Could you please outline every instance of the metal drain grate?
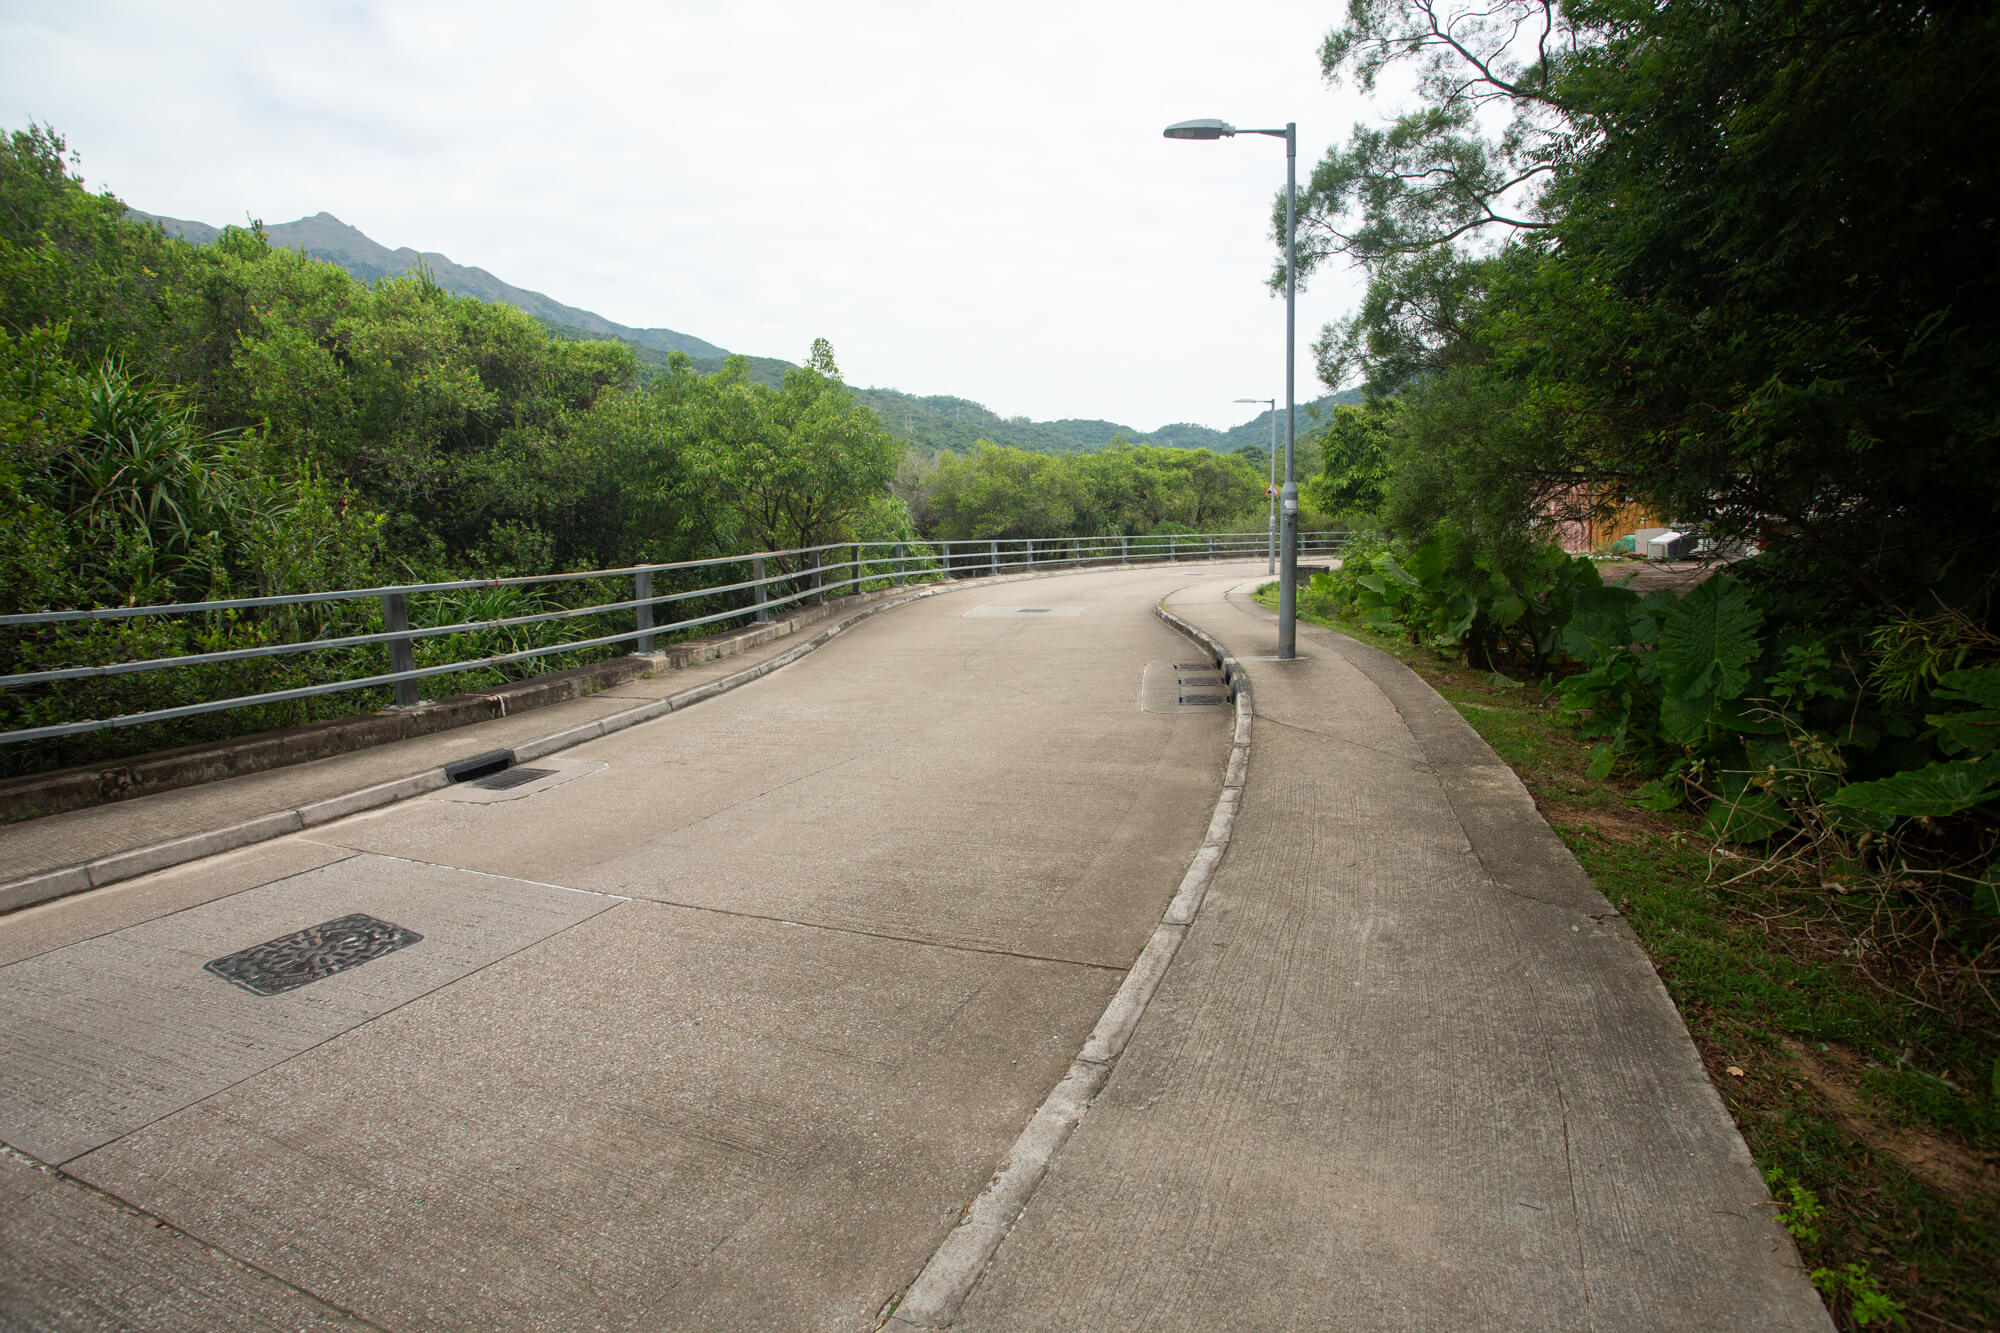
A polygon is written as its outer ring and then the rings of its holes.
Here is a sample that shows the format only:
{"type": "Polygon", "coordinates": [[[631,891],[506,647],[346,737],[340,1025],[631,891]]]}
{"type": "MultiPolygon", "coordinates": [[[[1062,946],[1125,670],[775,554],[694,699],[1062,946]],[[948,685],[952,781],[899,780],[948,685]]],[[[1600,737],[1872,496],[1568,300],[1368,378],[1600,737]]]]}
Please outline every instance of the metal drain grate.
{"type": "Polygon", "coordinates": [[[1177,684],[1182,687],[1220,687],[1224,682],[1220,676],[1209,676],[1183,676],[1177,677],[1177,684]]]}
{"type": "Polygon", "coordinates": [[[1226,701],[1224,696],[1203,694],[1191,695],[1183,694],[1178,697],[1178,702],[1183,705],[1220,705],[1226,701]]]}
{"type": "Polygon", "coordinates": [[[204,969],[252,993],[268,996],[290,991],[422,940],[422,935],[358,912],[280,937],[207,963],[204,969]]]}
{"type": "Polygon", "coordinates": [[[1202,661],[1204,662],[1178,662],[1173,664],[1175,671],[1212,671],[1216,669],[1214,662],[1202,661]]]}
{"type": "Polygon", "coordinates": [[[482,790],[495,791],[509,790],[555,774],[560,770],[543,768],[518,767],[471,782],[465,785],[482,790]]]}
{"type": "Polygon", "coordinates": [[[1023,607],[1018,609],[1018,614],[1050,614],[1051,608],[1043,607],[1023,607]]]}

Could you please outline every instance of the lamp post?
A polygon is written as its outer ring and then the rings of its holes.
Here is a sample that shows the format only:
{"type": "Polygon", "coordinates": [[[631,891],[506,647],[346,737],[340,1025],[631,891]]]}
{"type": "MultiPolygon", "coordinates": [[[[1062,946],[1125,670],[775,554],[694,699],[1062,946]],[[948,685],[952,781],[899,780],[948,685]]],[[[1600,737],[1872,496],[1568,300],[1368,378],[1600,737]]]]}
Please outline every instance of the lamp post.
{"type": "Polygon", "coordinates": [[[1277,490],[1275,478],[1276,455],[1276,404],[1274,399],[1238,398],[1235,403],[1262,403],[1266,405],[1270,415],[1271,443],[1269,454],[1270,479],[1267,488],[1267,497],[1270,501],[1268,535],[1268,552],[1267,573],[1276,573],[1277,531],[1277,490]]]}
{"type": "Polygon", "coordinates": [[[1242,133],[1284,138],[1287,158],[1286,225],[1286,312],[1285,380],[1286,427],[1285,476],[1280,498],[1281,520],[1279,632],[1277,659],[1296,659],[1296,611],[1298,502],[1294,471],[1295,405],[1294,365],[1296,272],[1295,251],[1296,169],[1296,124],[1289,121],[1283,129],[1239,129],[1221,120],[1198,119],[1176,123],[1164,129],[1164,137],[1176,139],[1213,140],[1242,133]]]}

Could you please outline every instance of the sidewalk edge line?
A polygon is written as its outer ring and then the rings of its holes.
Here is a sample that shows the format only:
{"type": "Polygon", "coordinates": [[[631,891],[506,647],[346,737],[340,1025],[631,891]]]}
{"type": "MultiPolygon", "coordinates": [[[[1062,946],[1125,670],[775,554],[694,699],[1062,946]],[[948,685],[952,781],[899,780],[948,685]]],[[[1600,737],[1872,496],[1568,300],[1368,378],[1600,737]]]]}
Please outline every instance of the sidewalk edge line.
{"type": "Polygon", "coordinates": [[[1156,617],[1202,646],[1233,686],[1236,720],[1230,758],[1207,831],[1162,919],[1064,1076],[1041,1103],[984,1188],[967,1207],[899,1301],[876,1323],[878,1333],[909,1333],[950,1328],[1066,1142],[1105,1085],[1188,932],[1230,840],[1246,777],[1253,709],[1249,681],[1241,665],[1216,639],[1166,608],[1164,597],[1155,608],[1156,617]]]}

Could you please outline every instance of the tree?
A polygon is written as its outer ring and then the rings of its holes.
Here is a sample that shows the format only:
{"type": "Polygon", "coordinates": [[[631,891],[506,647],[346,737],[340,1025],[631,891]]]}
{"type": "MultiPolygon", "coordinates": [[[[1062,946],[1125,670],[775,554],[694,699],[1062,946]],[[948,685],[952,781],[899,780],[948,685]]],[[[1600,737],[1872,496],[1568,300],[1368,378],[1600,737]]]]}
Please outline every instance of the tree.
{"type": "Polygon", "coordinates": [[[1395,443],[1391,431],[1396,408],[1390,402],[1378,401],[1362,406],[1345,405],[1335,406],[1321,440],[1322,470],[1307,479],[1303,488],[1307,502],[1331,515],[1356,515],[1372,520],[1384,506],[1390,474],[1390,455],[1395,443]]]}
{"type": "Polygon", "coordinates": [[[685,358],[675,359],[666,391],[687,414],[676,429],[688,449],[690,461],[728,519],[725,539],[744,549],[793,549],[875,535],[874,527],[908,522],[882,505],[903,450],[870,410],[857,404],[841,380],[830,343],[816,338],[806,366],[788,371],[778,392],[749,382],[742,358],[731,358],[719,375],[701,381],[685,358]]]}
{"type": "Polygon", "coordinates": [[[1309,263],[1343,253],[1370,265],[1371,293],[1358,317],[1321,339],[1321,366],[1333,373],[1359,367],[1376,389],[1480,404],[1483,421],[1442,409],[1410,414],[1406,447],[1505,483],[1522,526],[1566,487],[1631,494],[1728,538],[1760,542],[1811,574],[1821,601],[1918,611],[1940,598],[1991,622],[1995,587],[1986,536],[2000,521],[2000,388],[1986,372],[2000,333],[2000,270],[1991,261],[2000,177],[1982,167],[2000,130],[2000,16],[1989,8],[1791,0],[1750,8],[1709,0],[1660,7],[1628,0],[1463,5],[1357,0],[1322,52],[1328,75],[1371,81],[1392,61],[1414,62],[1427,105],[1384,131],[1361,129],[1316,169],[1306,203],[1309,263]]]}

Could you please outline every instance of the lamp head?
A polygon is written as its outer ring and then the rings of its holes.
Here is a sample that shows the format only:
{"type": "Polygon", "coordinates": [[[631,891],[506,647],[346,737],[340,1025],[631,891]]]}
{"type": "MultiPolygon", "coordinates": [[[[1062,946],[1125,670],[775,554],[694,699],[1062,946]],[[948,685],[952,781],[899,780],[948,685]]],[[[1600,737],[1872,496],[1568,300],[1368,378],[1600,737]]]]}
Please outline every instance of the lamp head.
{"type": "Polygon", "coordinates": [[[1169,126],[1163,132],[1164,137],[1179,139],[1212,140],[1232,136],[1237,132],[1235,127],[1219,119],[1197,119],[1180,122],[1169,126]]]}

